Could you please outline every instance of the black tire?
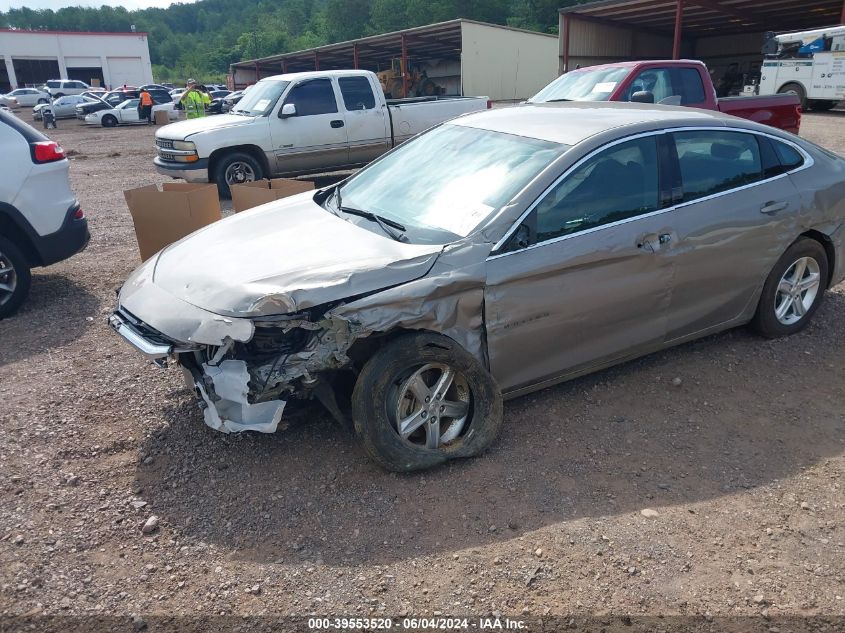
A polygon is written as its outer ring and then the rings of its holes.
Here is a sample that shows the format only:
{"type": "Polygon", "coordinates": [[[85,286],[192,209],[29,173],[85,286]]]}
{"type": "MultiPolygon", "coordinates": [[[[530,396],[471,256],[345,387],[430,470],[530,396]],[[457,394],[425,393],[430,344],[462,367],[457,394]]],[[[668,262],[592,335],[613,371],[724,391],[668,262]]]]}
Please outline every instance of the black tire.
{"type": "Polygon", "coordinates": [[[0,284],[8,284],[12,279],[14,283],[14,290],[10,293],[0,290],[0,319],[10,316],[17,311],[29,293],[31,284],[30,263],[17,246],[4,237],[0,235],[0,271],[10,267],[12,272],[0,273],[0,284]]]}
{"type": "MultiPolygon", "coordinates": [[[[778,261],[770,273],[764,285],[752,325],[759,334],[768,338],[775,338],[794,334],[804,329],[809,323],[822,301],[829,279],[829,263],[825,249],[818,241],[808,238],[800,238],[788,248],[778,261]],[[776,309],[786,297],[785,292],[779,292],[780,283],[796,262],[803,258],[810,258],[815,261],[817,266],[819,283],[811,305],[805,309],[805,313],[793,323],[783,323],[777,316],[776,309]]],[[[794,308],[791,308],[792,317],[796,317],[794,308]]]]}
{"type": "Polygon", "coordinates": [[[117,119],[112,115],[105,115],[102,119],[102,123],[103,127],[116,127],[118,123],[117,119]]]}
{"type": "Polygon", "coordinates": [[[233,177],[231,184],[236,184],[264,179],[264,170],[259,161],[253,155],[243,152],[232,152],[216,160],[214,165],[212,177],[218,188],[219,196],[224,199],[231,199],[230,184],[227,180],[227,172],[231,169],[236,169],[239,164],[245,168],[233,177]]]}
{"type": "Polygon", "coordinates": [[[50,102],[47,99],[41,98],[36,102],[39,104],[45,104],[50,102]]]}
{"type": "Polygon", "coordinates": [[[800,103],[802,110],[807,110],[808,102],[806,92],[803,86],[798,83],[787,83],[778,90],[778,94],[793,92],[799,97],[800,103]]]}
{"type": "Polygon", "coordinates": [[[58,93],[52,98],[57,99],[62,97],[65,95],[62,93],[58,93]]]}
{"type": "MultiPolygon", "coordinates": [[[[418,332],[398,337],[377,351],[364,366],[354,387],[352,398],[352,414],[355,433],[363,448],[374,461],[389,470],[407,472],[435,467],[449,460],[477,455],[489,447],[495,439],[502,425],[503,409],[501,393],[494,379],[477,360],[453,340],[437,334],[418,332]],[[402,389],[418,373],[431,365],[446,366],[454,371],[455,377],[441,399],[436,397],[436,389],[429,392],[432,396],[431,404],[425,406],[420,399],[420,412],[427,408],[451,422],[445,427],[432,427],[430,415],[407,440],[400,437],[394,412],[399,408],[402,389]],[[424,437],[433,428],[437,429],[434,435],[438,442],[456,429],[458,434],[435,449],[414,443],[415,434],[421,432],[424,437]],[[463,424],[443,413],[445,406],[464,404],[466,413],[463,424]],[[464,401],[450,401],[456,397],[464,397],[464,401]]],[[[413,418],[426,419],[426,413],[421,413],[413,418]]]]}
{"type": "Polygon", "coordinates": [[[811,110],[818,112],[825,112],[833,109],[838,105],[838,101],[822,100],[809,100],[809,106],[811,110]]]}

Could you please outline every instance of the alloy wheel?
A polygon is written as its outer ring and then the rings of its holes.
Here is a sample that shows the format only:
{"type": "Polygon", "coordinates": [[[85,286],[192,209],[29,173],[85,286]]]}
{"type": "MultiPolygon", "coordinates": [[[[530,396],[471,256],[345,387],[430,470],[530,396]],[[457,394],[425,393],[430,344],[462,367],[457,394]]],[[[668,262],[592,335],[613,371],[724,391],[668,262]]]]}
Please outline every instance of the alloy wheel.
{"type": "Polygon", "coordinates": [[[802,257],[793,263],[786,271],[779,282],[775,296],[775,303],[774,307],[776,318],[784,325],[793,325],[802,319],[810,309],[815,301],[821,286],[821,274],[818,262],[813,257],[802,257]]]}
{"type": "Polygon", "coordinates": [[[0,252],[0,305],[7,303],[12,297],[17,287],[17,276],[13,265],[7,256],[0,252]]]}
{"type": "Polygon", "coordinates": [[[458,439],[466,431],[471,409],[472,395],[465,377],[446,364],[431,363],[422,366],[412,372],[395,390],[393,418],[396,431],[403,441],[420,448],[437,449],[448,445],[458,439]]]}
{"type": "Polygon", "coordinates": [[[235,161],[226,168],[225,175],[226,181],[229,185],[255,181],[256,177],[254,169],[248,163],[240,161],[235,161]]]}

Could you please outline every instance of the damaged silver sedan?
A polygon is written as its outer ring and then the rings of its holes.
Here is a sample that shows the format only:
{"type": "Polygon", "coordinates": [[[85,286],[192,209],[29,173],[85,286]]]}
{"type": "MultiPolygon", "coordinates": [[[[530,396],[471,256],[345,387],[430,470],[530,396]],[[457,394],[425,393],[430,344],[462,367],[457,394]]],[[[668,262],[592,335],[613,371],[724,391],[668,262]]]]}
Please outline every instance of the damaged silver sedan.
{"type": "Polygon", "coordinates": [[[415,470],[481,452],[492,443],[503,422],[502,400],[666,347],[749,322],[766,337],[788,335],[805,328],[829,286],[843,280],[843,223],[845,219],[845,161],[809,142],[771,128],[711,112],[647,105],[578,103],[533,105],[472,114],[439,126],[395,149],[342,184],[271,203],[220,221],[167,248],[138,268],[123,286],[110,324],[130,343],[157,364],[178,363],[196,393],[208,425],[223,432],[276,431],[288,405],[316,399],[340,420],[351,420],[361,444],[377,462],[393,470],[415,470]]]}

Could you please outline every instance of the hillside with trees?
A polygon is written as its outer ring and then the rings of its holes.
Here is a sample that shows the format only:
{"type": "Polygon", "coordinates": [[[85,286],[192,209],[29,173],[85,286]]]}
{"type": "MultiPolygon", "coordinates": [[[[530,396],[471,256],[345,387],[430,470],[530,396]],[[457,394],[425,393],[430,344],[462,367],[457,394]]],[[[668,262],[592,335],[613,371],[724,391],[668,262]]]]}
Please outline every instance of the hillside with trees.
{"type": "Polygon", "coordinates": [[[545,32],[557,33],[557,8],[578,2],[562,0],[200,0],[191,4],[178,3],[163,9],[153,8],[132,11],[108,6],[97,8],[69,7],[56,10],[19,8],[0,13],[0,24],[9,28],[75,31],[130,31],[131,26],[149,34],[149,46],[156,79],[181,81],[189,75],[206,81],[220,80],[233,62],[367,36],[461,17],[545,32]]]}

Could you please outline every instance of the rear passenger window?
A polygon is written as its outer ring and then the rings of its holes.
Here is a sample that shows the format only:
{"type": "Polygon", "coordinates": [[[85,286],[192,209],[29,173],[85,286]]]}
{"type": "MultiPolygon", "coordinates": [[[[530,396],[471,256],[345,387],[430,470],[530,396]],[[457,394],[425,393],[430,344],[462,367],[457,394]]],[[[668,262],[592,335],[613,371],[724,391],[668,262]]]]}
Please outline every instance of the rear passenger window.
{"type": "Polygon", "coordinates": [[[366,77],[346,77],[339,79],[339,84],[344,102],[345,109],[350,111],[355,110],[371,109],[375,108],[375,99],[372,88],[366,77]]]}
{"type": "Polygon", "coordinates": [[[536,219],[537,242],[543,241],[644,214],[658,209],[658,167],[656,139],[652,136],[625,142],[607,149],[590,158],[553,188],[535,209],[536,219]]]}
{"type": "Polygon", "coordinates": [[[785,143],[778,141],[772,140],[772,145],[774,145],[775,151],[785,171],[791,171],[801,166],[804,161],[803,156],[795,149],[785,143]]]}
{"type": "Polygon", "coordinates": [[[681,105],[694,104],[702,103],[706,100],[702,81],[698,70],[691,68],[672,68],[673,76],[673,83],[675,87],[675,92],[681,96],[681,105]]]}
{"type": "Polygon", "coordinates": [[[736,132],[708,131],[677,132],[673,134],[680,166],[684,203],[762,180],[763,172],[759,146],[754,135],[736,132]]]}

